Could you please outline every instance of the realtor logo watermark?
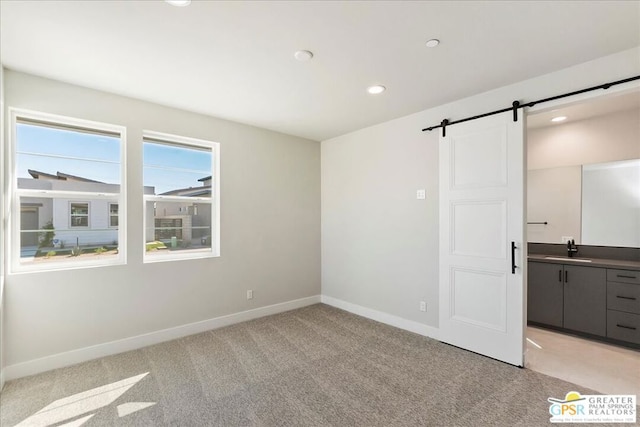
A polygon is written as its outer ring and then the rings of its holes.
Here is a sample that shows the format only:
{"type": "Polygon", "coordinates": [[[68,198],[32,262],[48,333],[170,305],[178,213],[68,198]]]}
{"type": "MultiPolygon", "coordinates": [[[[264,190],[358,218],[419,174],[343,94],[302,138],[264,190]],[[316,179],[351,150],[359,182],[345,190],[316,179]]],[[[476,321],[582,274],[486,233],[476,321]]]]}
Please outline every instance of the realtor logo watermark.
{"type": "Polygon", "coordinates": [[[567,393],[564,399],[553,398],[551,397],[547,399],[551,404],[548,411],[551,415],[550,422],[557,423],[636,423],[636,395],[582,395],[578,392],[572,391],[567,393]]]}

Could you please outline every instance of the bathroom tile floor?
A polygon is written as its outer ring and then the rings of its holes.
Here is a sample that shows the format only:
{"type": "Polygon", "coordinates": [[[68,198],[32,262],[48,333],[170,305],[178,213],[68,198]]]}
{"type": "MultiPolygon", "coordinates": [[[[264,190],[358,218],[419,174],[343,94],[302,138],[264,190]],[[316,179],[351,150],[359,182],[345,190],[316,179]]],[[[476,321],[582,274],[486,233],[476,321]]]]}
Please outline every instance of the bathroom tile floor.
{"type": "Polygon", "coordinates": [[[525,367],[537,372],[561,379],[596,390],[604,394],[634,394],[640,399],[640,351],[590,340],[548,330],[529,326],[527,330],[527,348],[525,356],[525,367]]]}

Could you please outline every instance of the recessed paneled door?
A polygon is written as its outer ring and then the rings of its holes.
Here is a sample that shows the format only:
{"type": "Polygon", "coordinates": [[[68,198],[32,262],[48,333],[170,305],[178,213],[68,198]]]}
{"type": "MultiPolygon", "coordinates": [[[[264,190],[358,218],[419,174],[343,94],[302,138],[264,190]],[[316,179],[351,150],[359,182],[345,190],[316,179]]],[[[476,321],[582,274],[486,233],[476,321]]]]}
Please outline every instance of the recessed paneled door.
{"type": "Polygon", "coordinates": [[[511,112],[446,127],[446,136],[440,139],[440,340],[518,366],[523,365],[525,315],[524,306],[524,277],[526,264],[524,230],[524,128],[522,118],[514,123],[511,112]]]}

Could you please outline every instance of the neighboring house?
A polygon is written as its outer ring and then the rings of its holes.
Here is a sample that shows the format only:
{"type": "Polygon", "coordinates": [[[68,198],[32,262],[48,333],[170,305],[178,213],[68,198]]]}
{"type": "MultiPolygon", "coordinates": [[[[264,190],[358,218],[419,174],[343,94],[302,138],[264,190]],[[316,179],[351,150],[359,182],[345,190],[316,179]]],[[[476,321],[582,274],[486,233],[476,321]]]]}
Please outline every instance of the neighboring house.
{"type": "MultiPolygon", "coordinates": [[[[174,236],[181,240],[190,241],[196,239],[200,240],[210,236],[211,230],[211,204],[207,203],[167,202],[156,202],[155,209],[155,216],[156,240],[162,240],[169,239],[174,236]]],[[[208,176],[197,180],[204,185],[197,187],[192,187],[177,189],[159,194],[165,196],[199,197],[211,197],[211,188],[212,176],[208,176]]]]}
{"type": "MultiPolygon", "coordinates": [[[[55,238],[65,246],[86,245],[116,244],[118,240],[118,203],[102,199],[86,200],[55,198],[30,198],[21,203],[21,230],[32,230],[41,229],[50,223],[54,226],[55,238]]],[[[18,188],[64,191],[119,193],[119,185],[105,183],[60,172],[53,174],[32,170],[27,170],[32,178],[18,178],[18,188]]],[[[21,232],[21,247],[37,246],[39,242],[39,233],[31,232],[21,232]]]]}
{"type": "MultiPolygon", "coordinates": [[[[21,247],[38,246],[40,233],[26,230],[42,230],[50,221],[53,225],[56,239],[65,246],[93,246],[118,244],[119,208],[117,202],[101,199],[73,200],[62,198],[27,198],[21,204],[21,243],[21,247]]],[[[210,234],[211,204],[165,202],[155,202],[154,209],[147,209],[147,228],[145,234],[145,241],[168,240],[173,237],[191,242],[194,238],[200,240],[210,234]]],[[[18,188],[101,193],[119,193],[119,186],[60,172],[52,174],[34,170],[27,170],[32,178],[18,178],[18,188]]],[[[199,197],[211,195],[211,176],[198,180],[204,184],[199,187],[182,188],[166,192],[161,195],[199,197]]],[[[144,193],[154,195],[155,191],[154,187],[144,186],[144,193]]]]}

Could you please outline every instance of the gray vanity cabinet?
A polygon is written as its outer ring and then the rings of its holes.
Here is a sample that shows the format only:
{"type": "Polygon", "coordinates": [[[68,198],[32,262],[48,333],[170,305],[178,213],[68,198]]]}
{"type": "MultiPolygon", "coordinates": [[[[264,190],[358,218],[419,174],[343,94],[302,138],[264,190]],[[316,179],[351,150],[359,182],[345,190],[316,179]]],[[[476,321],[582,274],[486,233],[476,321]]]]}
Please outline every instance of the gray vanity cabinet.
{"type": "Polygon", "coordinates": [[[640,344],[640,271],[629,271],[625,270],[609,269],[607,280],[607,337],[619,340],[640,344]]]}
{"type": "Polygon", "coordinates": [[[606,269],[600,268],[571,265],[564,265],[564,328],[606,337],[607,301],[606,269]]]}
{"type": "Polygon", "coordinates": [[[606,337],[607,314],[606,297],[607,288],[606,281],[606,269],[600,268],[539,262],[528,262],[528,309],[527,313],[528,321],[606,337]]]}
{"type": "Polygon", "coordinates": [[[563,273],[563,266],[559,264],[532,262],[528,262],[528,285],[527,312],[528,320],[535,322],[559,327],[563,327],[563,302],[564,298],[563,273]]]}

